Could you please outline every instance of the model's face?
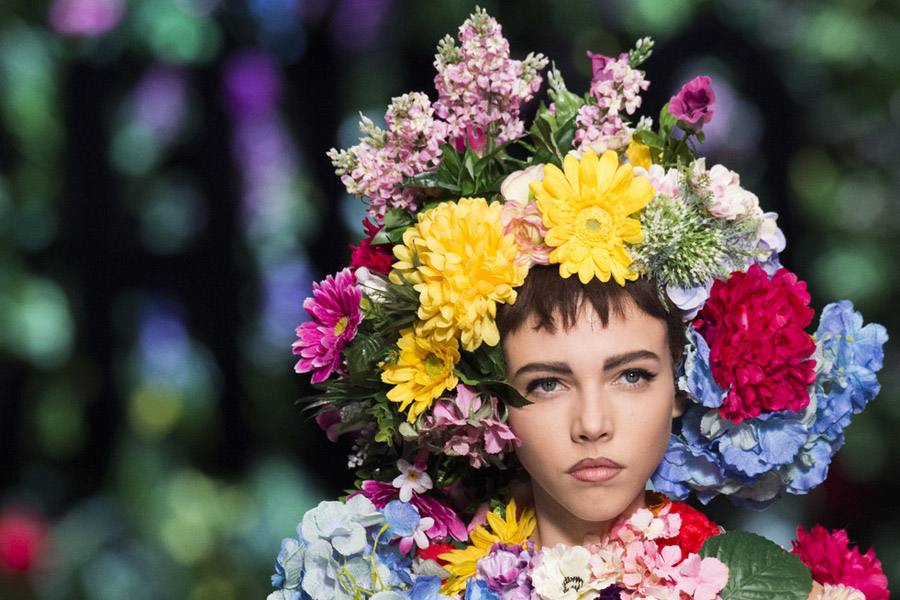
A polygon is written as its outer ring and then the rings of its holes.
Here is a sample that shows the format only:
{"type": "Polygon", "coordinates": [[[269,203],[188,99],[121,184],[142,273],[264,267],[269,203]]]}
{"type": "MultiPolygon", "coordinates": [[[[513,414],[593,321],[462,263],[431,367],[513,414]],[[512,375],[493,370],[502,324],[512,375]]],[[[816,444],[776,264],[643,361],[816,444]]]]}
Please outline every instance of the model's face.
{"type": "Polygon", "coordinates": [[[612,314],[606,328],[591,307],[583,309],[571,330],[557,329],[554,333],[534,329],[530,322],[502,340],[509,381],[533,404],[510,410],[509,424],[522,443],[516,453],[532,480],[538,524],[536,540],[546,547],[561,543],[578,546],[586,533],[604,534],[614,519],[644,506],[644,487],[667,449],[672,419],[680,413],[675,401],[674,377],[664,323],[629,304],[624,317],[612,314]]]}

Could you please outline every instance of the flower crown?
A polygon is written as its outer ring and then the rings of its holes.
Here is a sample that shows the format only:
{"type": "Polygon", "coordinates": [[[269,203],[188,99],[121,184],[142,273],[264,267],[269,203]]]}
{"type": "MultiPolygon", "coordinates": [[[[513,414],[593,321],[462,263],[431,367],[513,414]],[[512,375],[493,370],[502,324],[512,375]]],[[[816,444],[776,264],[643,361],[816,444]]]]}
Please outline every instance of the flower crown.
{"type": "Polygon", "coordinates": [[[351,266],[317,284],[303,306],[312,318],[298,328],[296,372],[312,372],[312,382],[324,391],[310,402],[330,438],[349,432],[357,439],[351,459],[368,498],[399,491],[428,514],[426,491],[447,496],[463,511],[496,494],[506,481],[498,476],[518,442],[506,423],[508,407],[525,402],[506,382],[495,316],[499,304],[512,304],[532,265],[557,265],[560,276],[622,284],[646,276],[682,311],[688,339],[677,383],[689,395],[687,410],[652,481],[657,489],[681,499],[693,490],[703,502],[723,493],[739,504],[764,507],[787,492],[800,495],[823,481],[832,455],[843,443],[843,427],[876,395],[886,333],[881,325],[865,324],[847,300],[826,306],[814,335],[805,332],[814,317],[805,283],[779,265],[778,254],[786,244],[773,213],[763,212],[755,195],[741,187],[738,173],[695,156],[703,126],[714,116],[714,96],[708,76],[689,81],[662,109],[656,126],[646,117],[633,121],[649,82],[638,67],[652,54],[652,40],[640,39],[634,49],[615,58],[588,53],[594,71],[589,91],[581,96],[569,91],[555,67],[547,72],[549,104],[541,103],[527,131],[520,110],[540,89],[547,58],[537,53],[515,61],[496,21],[479,9],[460,27],[458,42],[449,36],[440,42],[435,60],[437,101],[418,91],[394,98],[385,116],[386,130],[363,117],[359,145],[328,153],[348,191],[367,200],[366,238],[353,250],[351,266]]]}

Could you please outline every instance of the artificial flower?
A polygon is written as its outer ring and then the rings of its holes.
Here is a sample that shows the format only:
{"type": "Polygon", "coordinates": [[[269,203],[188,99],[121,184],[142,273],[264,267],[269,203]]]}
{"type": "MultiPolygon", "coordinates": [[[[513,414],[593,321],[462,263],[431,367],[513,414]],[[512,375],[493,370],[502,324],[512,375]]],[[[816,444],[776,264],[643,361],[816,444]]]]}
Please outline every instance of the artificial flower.
{"type": "MultiPolygon", "coordinates": [[[[468,536],[465,525],[457,514],[452,509],[435,498],[427,496],[423,496],[413,493],[410,502],[418,511],[423,518],[432,518],[434,522],[431,528],[426,531],[430,541],[443,540],[450,536],[459,541],[465,541],[468,536]]],[[[378,508],[383,508],[391,501],[398,497],[398,490],[392,483],[367,480],[360,485],[360,490],[348,496],[362,495],[366,497],[378,508]]]]}
{"type": "Polygon", "coordinates": [[[452,338],[443,342],[436,342],[419,336],[411,329],[401,330],[401,338],[397,343],[399,354],[395,361],[384,363],[381,375],[382,382],[395,385],[387,394],[389,400],[400,404],[399,411],[405,411],[408,407],[407,421],[413,423],[421,413],[429,408],[434,400],[447,390],[452,390],[459,382],[453,368],[460,359],[457,340],[452,338]]]}
{"type": "Polygon", "coordinates": [[[361,294],[352,271],[347,267],[333,277],[329,275],[323,282],[313,284],[313,296],[304,300],[303,307],[312,319],[300,325],[296,331],[299,338],[293,345],[293,353],[301,356],[295,367],[295,371],[299,373],[312,371],[311,382],[316,383],[326,380],[335,370],[340,370],[342,363],[341,352],[355,336],[362,317],[360,305],[361,294]]]}
{"type": "Polygon", "coordinates": [[[596,579],[593,575],[591,567],[591,552],[583,546],[569,546],[559,544],[551,548],[545,548],[541,551],[537,566],[533,569],[532,576],[535,593],[545,600],[580,600],[594,597],[596,593],[614,582],[613,578],[603,579],[596,579]]]}
{"type": "Polygon", "coordinates": [[[470,535],[470,545],[463,549],[457,549],[440,556],[441,559],[447,561],[446,568],[453,576],[442,586],[442,593],[452,596],[460,592],[465,588],[467,579],[476,575],[478,560],[488,555],[494,544],[501,543],[510,546],[524,544],[535,528],[536,522],[534,508],[530,507],[523,510],[521,517],[517,519],[516,514],[517,509],[515,500],[511,500],[506,507],[504,518],[495,512],[488,512],[486,516],[490,530],[480,525],[476,526],[470,535]]]}
{"type": "Polygon", "coordinates": [[[803,329],[811,322],[813,314],[805,284],[787,270],[781,269],[771,278],[756,264],[745,272],[735,272],[727,282],[717,280],[712,287],[709,300],[693,323],[710,347],[710,368],[719,386],[728,391],[719,410],[722,417],[738,423],[745,419],[759,416],[763,411],[800,410],[809,404],[808,386],[815,380],[815,361],[809,360],[815,349],[815,343],[803,329]]]}
{"type": "Polygon", "coordinates": [[[447,123],[449,139],[466,139],[473,128],[482,130],[485,144],[489,140],[498,145],[516,138],[524,133],[524,124],[519,116],[521,107],[540,87],[542,79],[538,73],[548,62],[541,54],[531,54],[523,61],[510,59],[509,42],[503,37],[501,26],[482,9],[478,9],[460,26],[458,35],[459,47],[450,35],[441,40],[434,63],[437,71],[434,81],[439,96],[434,105],[436,114],[447,123]]]}
{"type": "Polygon", "coordinates": [[[478,561],[476,567],[477,579],[485,581],[488,589],[499,596],[504,600],[530,600],[532,590],[531,563],[533,556],[537,553],[534,543],[529,540],[522,544],[510,545],[499,543],[493,545],[488,555],[478,561]]]}
{"type": "Polygon", "coordinates": [[[660,546],[673,545],[679,545],[684,555],[697,553],[707,539],[722,532],[719,526],[699,511],[684,502],[667,502],[670,512],[680,517],[680,526],[677,536],[656,540],[660,546]]]}
{"type": "Polygon", "coordinates": [[[432,488],[433,484],[424,464],[417,461],[413,464],[403,459],[399,459],[397,464],[400,474],[393,480],[392,485],[399,490],[398,494],[401,501],[406,502],[410,501],[413,493],[422,494],[432,488]]]}
{"type": "Polygon", "coordinates": [[[634,176],[631,165],[620,166],[615,152],[606,152],[600,159],[590,150],[580,160],[571,155],[565,157],[563,171],[551,164],[546,165],[544,181],[530,184],[548,231],[544,241],[554,248],[550,256],[550,264],[560,264],[560,275],[565,278],[577,273],[581,282],[586,283],[595,277],[605,282],[612,277],[621,285],[638,277],[638,273],[628,270],[632,260],[624,245],[637,243],[643,240],[640,222],[630,216],[643,208],[653,196],[653,191],[646,179],[634,176]]]}
{"type": "Polygon", "coordinates": [[[374,272],[386,275],[390,272],[393,259],[391,244],[376,244],[372,242],[374,238],[381,229],[367,218],[363,222],[365,232],[367,237],[361,241],[359,247],[350,246],[352,251],[350,268],[354,271],[362,267],[374,272]]]}
{"type": "Polygon", "coordinates": [[[866,600],[866,597],[858,590],[852,587],[841,584],[836,585],[828,584],[823,584],[823,592],[815,600],[866,600]]]}
{"type": "Polygon", "coordinates": [[[499,202],[488,203],[482,198],[463,198],[456,202],[445,202],[418,215],[418,223],[404,232],[403,243],[395,246],[394,251],[397,261],[390,276],[392,282],[399,284],[403,278],[410,282],[419,296],[418,320],[415,326],[416,336],[444,344],[458,338],[464,350],[473,351],[483,343],[495,347],[499,342],[499,334],[494,320],[498,303],[514,303],[516,296],[515,288],[523,284],[528,267],[515,263],[518,249],[512,237],[504,235],[500,216],[501,206],[499,202]]]}
{"type": "Polygon", "coordinates": [[[836,585],[841,584],[854,588],[864,594],[866,600],[887,600],[890,594],[887,588],[887,579],[882,569],[882,565],[871,548],[863,555],[857,547],[850,548],[850,541],[845,530],[828,531],[817,523],[807,532],[802,526],[797,529],[797,540],[792,542],[792,553],[796,554],[811,569],[814,580],[820,583],[836,585]]]}
{"type": "Polygon", "coordinates": [[[514,172],[505,178],[499,190],[505,201],[500,212],[505,234],[512,234],[519,249],[515,262],[529,267],[533,264],[549,264],[549,258],[552,248],[543,241],[547,231],[540,212],[530,190],[530,183],[541,181],[544,175],[543,165],[534,165],[524,170],[514,172]]]}
{"type": "Polygon", "coordinates": [[[710,85],[711,79],[707,76],[698,76],[683,86],[676,95],[671,98],[669,105],[669,112],[685,125],[689,131],[698,131],[713,117],[715,109],[711,106],[715,101],[715,96],[710,85]]]}
{"type": "Polygon", "coordinates": [[[717,164],[710,168],[706,168],[705,158],[698,158],[693,165],[694,179],[703,183],[705,207],[712,216],[729,220],[734,220],[745,217],[753,217],[760,218],[763,213],[759,206],[759,201],[757,196],[741,187],[739,174],[726,168],[722,164],[717,164]]]}

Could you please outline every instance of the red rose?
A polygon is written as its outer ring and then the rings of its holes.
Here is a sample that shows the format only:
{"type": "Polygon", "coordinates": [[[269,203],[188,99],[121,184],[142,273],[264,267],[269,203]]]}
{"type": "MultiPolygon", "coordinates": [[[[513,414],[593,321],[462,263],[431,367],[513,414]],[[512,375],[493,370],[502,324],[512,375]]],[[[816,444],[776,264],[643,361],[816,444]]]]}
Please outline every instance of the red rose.
{"type": "Polygon", "coordinates": [[[371,271],[387,275],[390,271],[394,258],[391,249],[392,245],[388,243],[380,244],[373,244],[372,240],[379,231],[379,227],[366,219],[363,223],[367,237],[361,241],[358,247],[350,245],[352,251],[350,268],[354,271],[360,267],[365,267],[371,271]]]}
{"type": "Polygon", "coordinates": [[[701,512],[682,502],[671,502],[670,514],[679,514],[681,518],[681,527],[677,537],[658,541],[659,546],[677,545],[681,548],[683,557],[693,553],[697,553],[707,539],[721,533],[719,526],[708,518],[701,512]]]}
{"type": "Polygon", "coordinates": [[[756,264],[746,272],[734,272],[727,282],[716,280],[711,290],[710,298],[693,323],[710,347],[710,368],[717,383],[728,392],[719,411],[722,417],[737,423],[759,415],[764,411],[801,410],[809,404],[808,386],[815,380],[815,361],[810,359],[815,349],[815,342],[804,330],[812,321],[813,311],[808,305],[810,300],[805,283],[785,269],[779,269],[771,278],[756,264]]]}
{"type": "Polygon", "coordinates": [[[815,524],[808,533],[800,526],[797,533],[798,539],[792,542],[792,553],[798,555],[803,563],[811,569],[813,579],[822,584],[841,584],[852,587],[862,592],[867,600],[888,600],[887,579],[882,569],[881,563],[876,557],[872,548],[862,555],[857,547],[851,549],[846,530],[835,530],[830,533],[820,525],[815,524]]]}

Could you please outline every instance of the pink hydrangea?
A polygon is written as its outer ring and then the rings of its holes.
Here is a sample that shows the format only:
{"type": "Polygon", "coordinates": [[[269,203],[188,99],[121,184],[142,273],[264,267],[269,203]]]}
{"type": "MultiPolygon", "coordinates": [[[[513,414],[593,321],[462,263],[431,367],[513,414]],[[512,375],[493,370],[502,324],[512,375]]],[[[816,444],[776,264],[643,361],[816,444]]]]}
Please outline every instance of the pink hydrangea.
{"type": "Polygon", "coordinates": [[[714,109],[712,105],[715,101],[715,96],[710,85],[711,79],[707,76],[699,76],[684,85],[678,93],[670,99],[669,112],[679,120],[691,131],[698,131],[714,116],[714,109]]]}
{"type": "Polygon", "coordinates": [[[329,275],[323,282],[313,284],[313,296],[304,300],[303,307],[312,319],[300,325],[296,331],[299,339],[293,343],[293,353],[301,356],[295,367],[297,373],[312,372],[311,382],[317,383],[327,379],[333,372],[342,370],[341,352],[355,336],[362,317],[361,306],[361,291],[357,286],[355,277],[349,268],[345,268],[334,277],[329,275]]]}
{"type": "Polygon", "coordinates": [[[808,533],[800,526],[797,532],[797,540],[792,542],[792,552],[800,557],[801,561],[811,569],[813,579],[821,584],[844,585],[854,588],[864,594],[866,600],[888,600],[890,594],[887,588],[887,579],[882,569],[882,565],[871,548],[863,555],[857,547],[850,548],[850,541],[845,530],[835,530],[830,532],[816,523],[808,533]]]}

